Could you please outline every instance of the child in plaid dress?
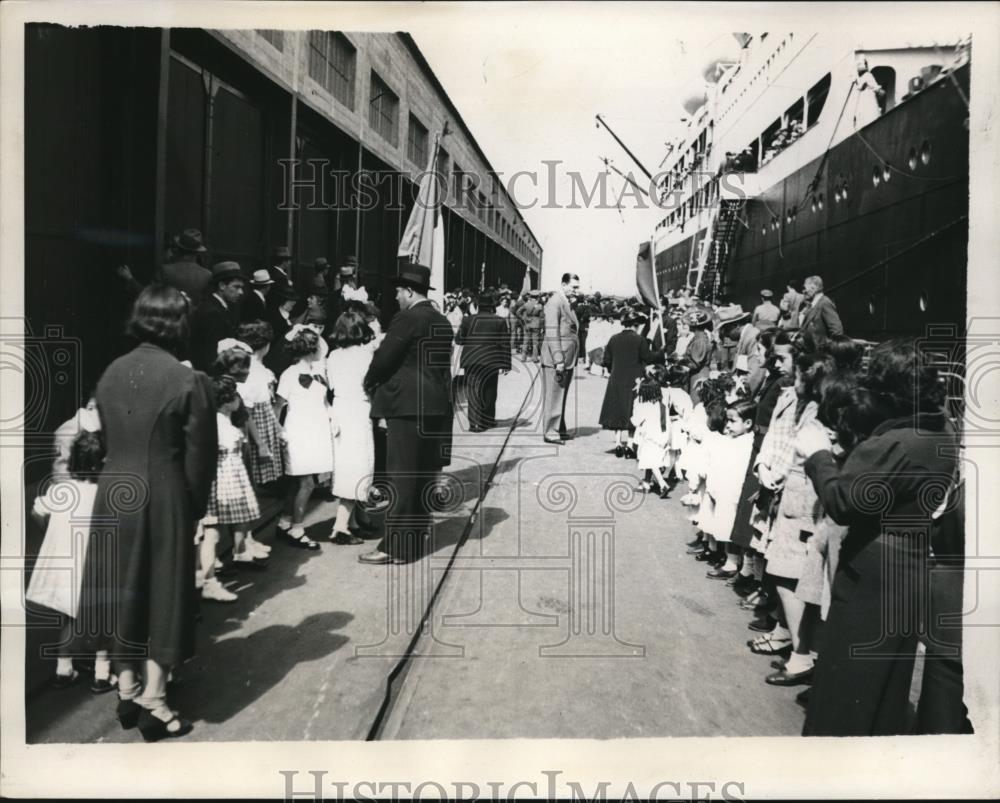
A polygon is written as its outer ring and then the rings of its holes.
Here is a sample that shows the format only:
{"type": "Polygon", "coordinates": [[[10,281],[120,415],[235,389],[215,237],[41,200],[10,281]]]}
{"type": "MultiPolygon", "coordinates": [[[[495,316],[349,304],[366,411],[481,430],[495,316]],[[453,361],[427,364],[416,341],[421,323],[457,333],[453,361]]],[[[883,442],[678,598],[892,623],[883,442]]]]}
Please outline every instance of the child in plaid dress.
{"type": "Polygon", "coordinates": [[[242,458],[243,434],[229,419],[240,403],[236,381],[230,376],[222,375],[212,379],[217,413],[218,445],[217,472],[211,489],[207,514],[203,521],[204,531],[201,553],[201,565],[205,574],[202,591],[203,599],[228,602],[235,601],[236,595],[222,587],[213,574],[217,547],[223,532],[232,531],[235,563],[254,563],[254,558],[246,549],[246,534],[250,524],[260,516],[257,499],[242,458]]]}
{"type": "Polygon", "coordinates": [[[276,386],[275,376],[263,363],[273,339],[273,330],[270,324],[262,321],[254,321],[242,325],[239,330],[239,339],[253,349],[247,379],[237,387],[248,410],[254,436],[251,440],[249,475],[256,486],[265,485],[279,480],[284,474],[281,429],[274,412],[274,390],[276,386]]]}

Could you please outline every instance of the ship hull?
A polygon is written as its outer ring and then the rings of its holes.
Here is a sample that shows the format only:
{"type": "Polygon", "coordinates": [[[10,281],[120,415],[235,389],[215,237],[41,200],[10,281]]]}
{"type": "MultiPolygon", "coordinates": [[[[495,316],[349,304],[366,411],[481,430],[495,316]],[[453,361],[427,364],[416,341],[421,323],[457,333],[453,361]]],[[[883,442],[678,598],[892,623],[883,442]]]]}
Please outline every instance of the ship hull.
{"type": "MultiPolygon", "coordinates": [[[[878,340],[893,336],[926,334],[930,326],[949,325],[964,329],[966,302],[969,142],[967,106],[952,81],[946,78],[892,109],[830,150],[826,159],[817,158],[749,200],[740,215],[745,221],[721,280],[720,291],[725,298],[750,309],[759,302],[759,290],[769,288],[780,298],[788,281],[800,289],[806,276],[821,275],[850,336],[878,340]],[[806,189],[818,173],[823,205],[812,205],[806,189]],[[846,198],[835,199],[846,183],[846,198]],[[798,211],[789,223],[789,211],[798,211]]],[[[655,256],[661,289],[683,288],[700,239],[706,235],[703,229],[655,256]]],[[[954,73],[963,94],[968,97],[968,65],[954,73]]]]}

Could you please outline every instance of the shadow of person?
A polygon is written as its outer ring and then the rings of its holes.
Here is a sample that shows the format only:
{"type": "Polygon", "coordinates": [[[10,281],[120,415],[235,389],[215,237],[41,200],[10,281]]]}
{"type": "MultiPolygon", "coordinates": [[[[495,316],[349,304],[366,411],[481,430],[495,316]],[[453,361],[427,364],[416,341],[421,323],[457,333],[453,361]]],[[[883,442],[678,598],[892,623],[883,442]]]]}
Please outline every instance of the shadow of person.
{"type": "Polygon", "coordinates": [[[213,643],[185,665],[184,682],[171,692],[171,705],[194,720],[222,724],[253,704],[279,683],[287,681],[290,672],[299,664],[318,660],[329,656],[349,641],[347,636],[334,632],[341,629],[353,619],[353,615],[342,611],[310,614],[297,625],[272,625],[240,637],[226,638],[213,643]]]}

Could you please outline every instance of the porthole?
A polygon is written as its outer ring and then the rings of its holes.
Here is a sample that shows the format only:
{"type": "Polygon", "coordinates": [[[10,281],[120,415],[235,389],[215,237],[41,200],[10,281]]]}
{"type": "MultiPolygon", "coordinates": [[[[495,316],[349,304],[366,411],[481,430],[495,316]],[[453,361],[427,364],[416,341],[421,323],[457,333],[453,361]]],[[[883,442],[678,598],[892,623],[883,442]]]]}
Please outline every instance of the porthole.
{"type": "Polygon", "coordinates": [[[882,177],[884,182],[888,183],[890,180],[892,175],[891,168],[891,163],[886,162],[882,172],[882,177]]]}
{"type": "Polygon", "coordinates": [[[919,308],[921,312],[926,312],[928,305],[928,297],[926,291],[921,291],[919,296],[918,301],[919,308]]]}
{"type": "Polygon", "coordinates": [[[881,182],[882,178],[882,172],[877,166],[873,168],[872,177],[872,182],[873,186],[878,187],[881,182]]]}
{"type": "Polygon", "coordinates": [[[918,162],[918,158],[917,153],[915,148],[911,148],[909,152],[907,165],[912,172],[916,169],[918,162]]]}
{"type": "Polygon", "coordinates": [[[869,297],[868,304],[868,308],[870,316],[875,314],[876,306],[875,298],[873,295],[869,297]]]}
{"type": "Polygon", "coordinates": [[[925,140],[922,144],[921,148],[920,155],[921,162],[925,165],[929,164],[931,157],[931,146],[929,142],[925,140]]]}

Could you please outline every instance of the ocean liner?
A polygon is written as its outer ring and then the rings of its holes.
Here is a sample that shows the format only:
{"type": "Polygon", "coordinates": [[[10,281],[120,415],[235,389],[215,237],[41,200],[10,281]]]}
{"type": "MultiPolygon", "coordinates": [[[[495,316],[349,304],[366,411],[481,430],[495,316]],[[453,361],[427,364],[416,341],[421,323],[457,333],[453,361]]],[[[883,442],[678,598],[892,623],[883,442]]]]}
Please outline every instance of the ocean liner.
{"type": "Polygon", "coordinates": [[[923,334],[931,324],[962,325],[965,315],[968,214],[970,37],[946,42],[891,44],[874,35],[870,47],[817,33],[735,34],[739,49],[728,59],[712,58],[683,104],[688,115],[683,135],[671,142],[657,178],[660,206],[667,214],[655,227],[652,244],[660,292],[687,286],[708,297],[736,302],[751,310],[761,289],[771,289],[779,299],[791,281],[799,288],[807,275],[820,275],[851,336],[878,340],[899,334],[923,334]]]}

